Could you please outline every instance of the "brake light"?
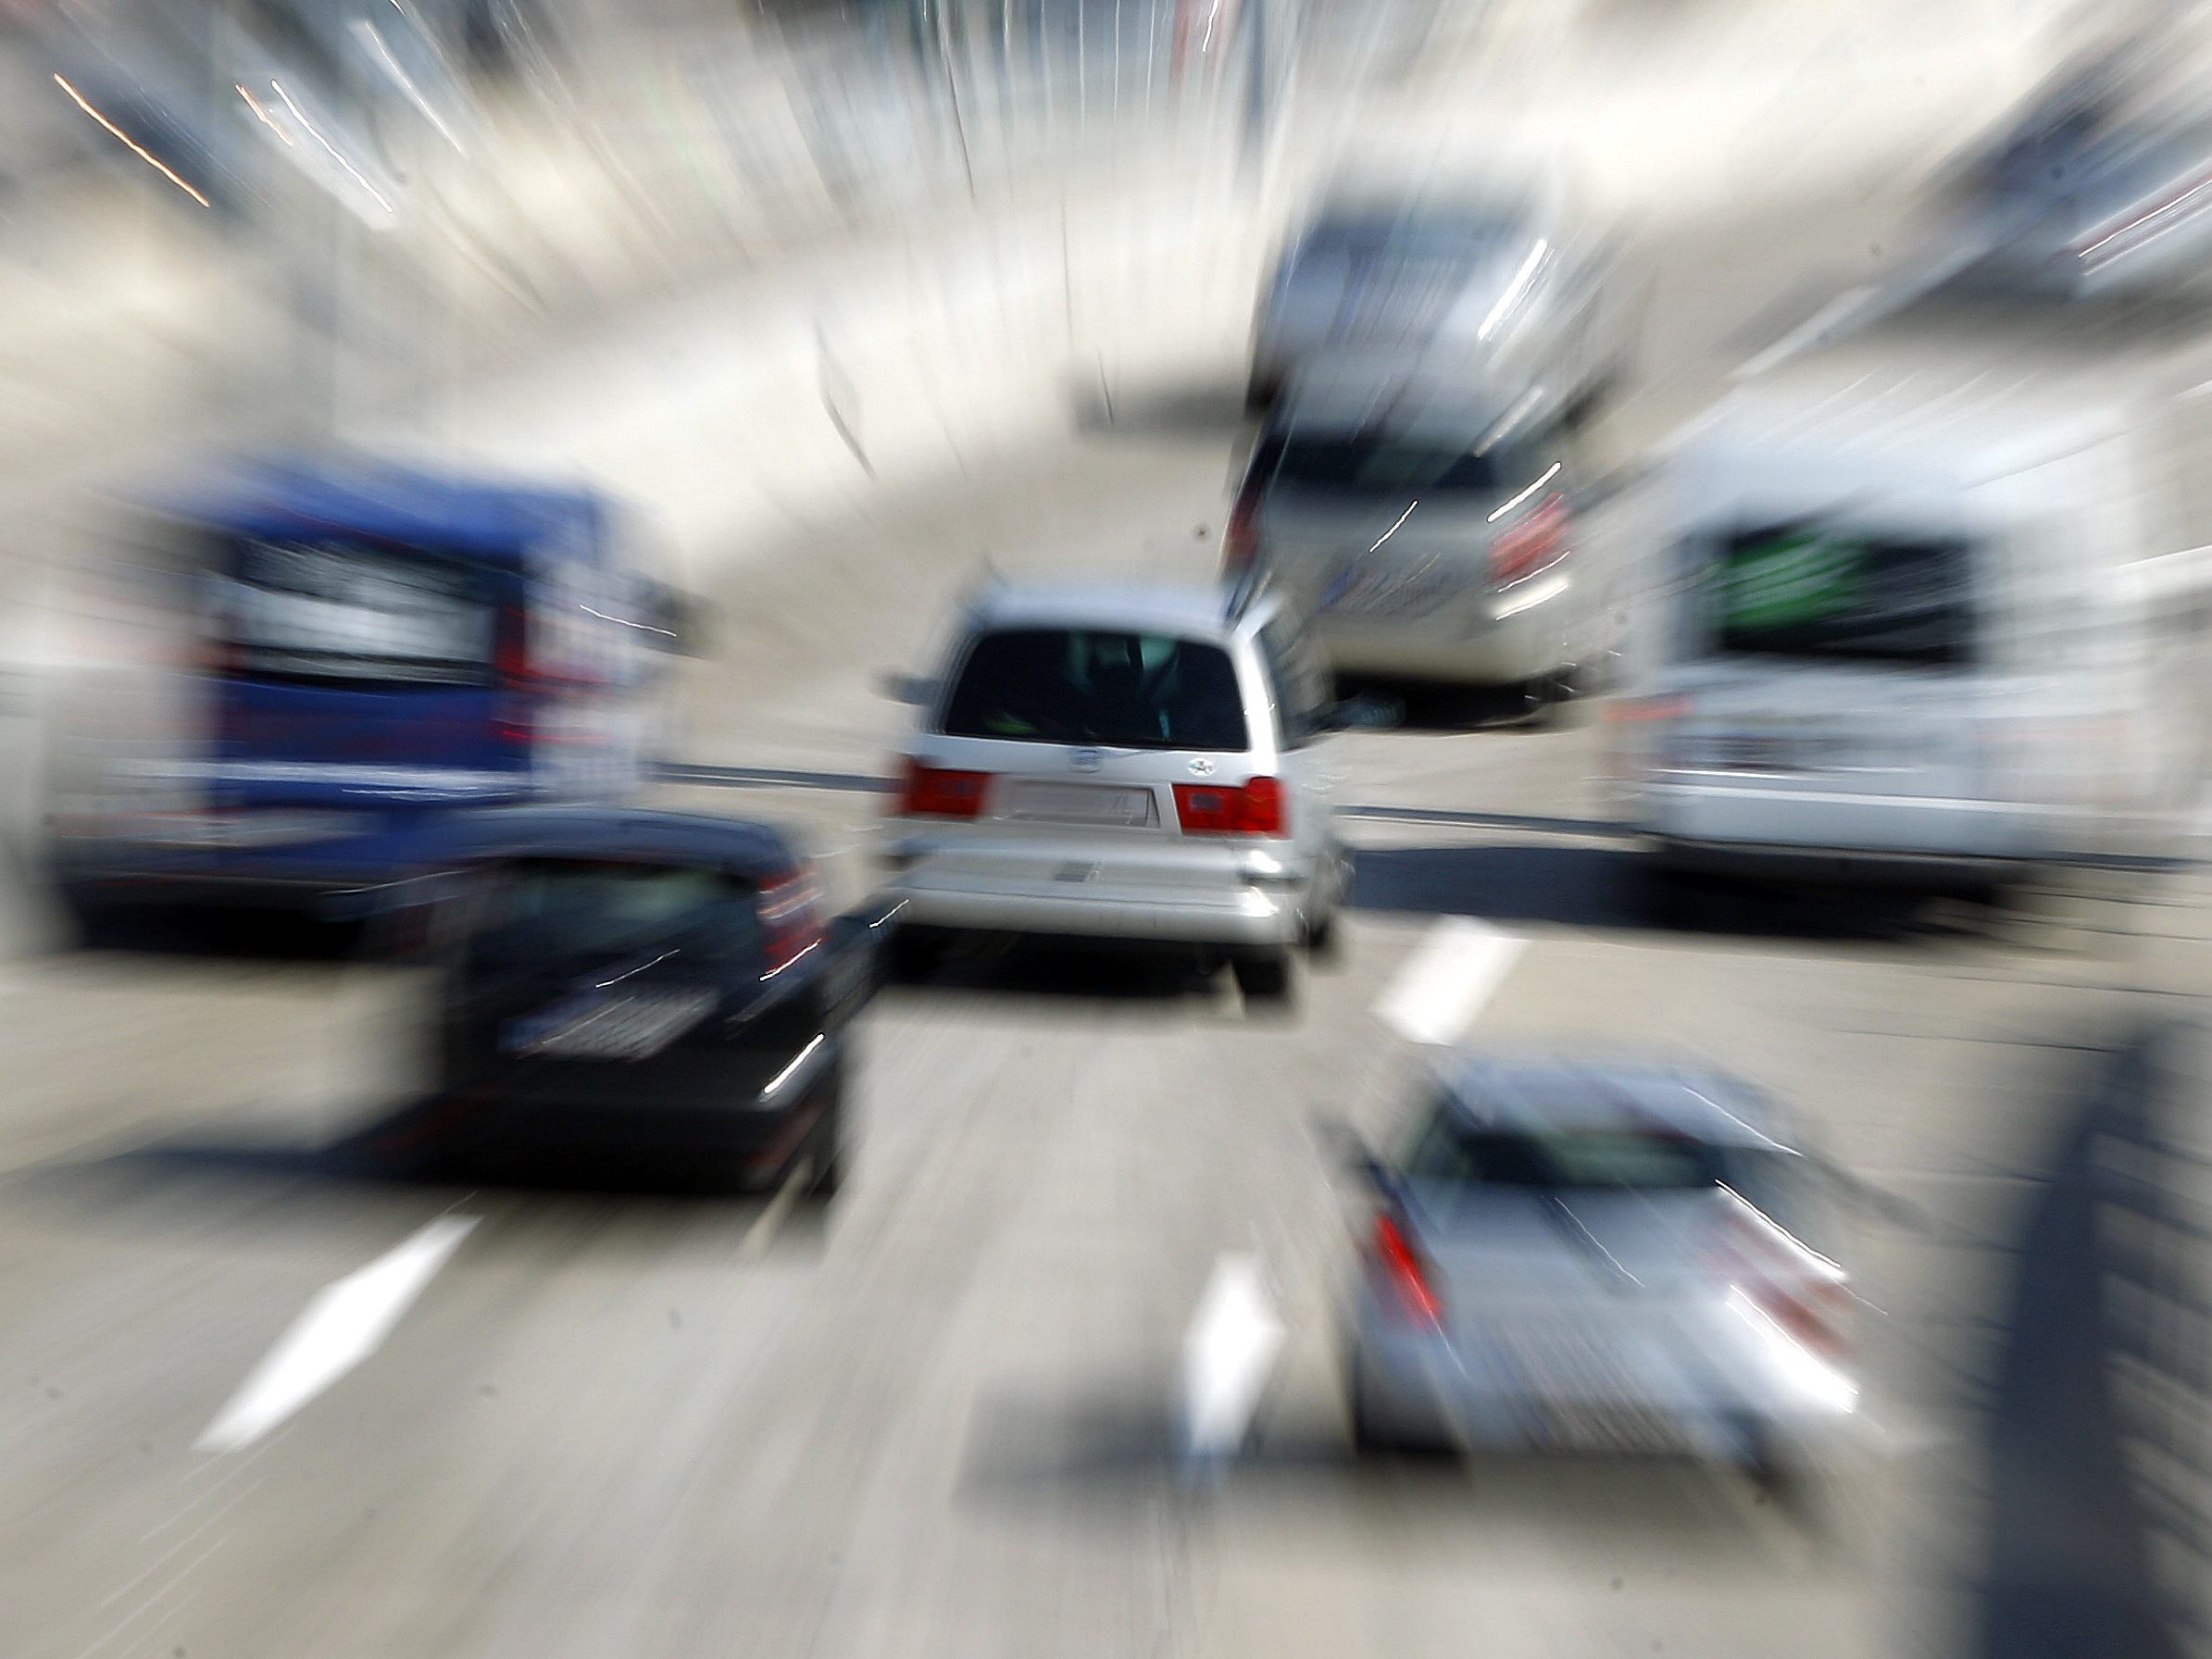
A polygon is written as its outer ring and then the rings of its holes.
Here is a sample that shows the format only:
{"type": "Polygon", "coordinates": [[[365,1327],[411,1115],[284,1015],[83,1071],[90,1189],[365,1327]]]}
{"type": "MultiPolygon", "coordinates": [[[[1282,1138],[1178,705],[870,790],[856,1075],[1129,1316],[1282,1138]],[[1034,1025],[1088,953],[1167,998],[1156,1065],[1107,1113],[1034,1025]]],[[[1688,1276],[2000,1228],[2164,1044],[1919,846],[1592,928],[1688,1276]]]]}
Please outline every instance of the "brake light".
{"type": "Polygon", "coordinates": [[[1499,531],[1492,544],[1493,580],[1502,583],[1518,580],[1553,563],[1565,553],[1568,521],[1564,497],[1553,495],[1519,521],[1499,531]]]}
{"type": "Polygon", "coordinates": [[[1808,1248],[1755,1207],[1731,1193],[1719,1237],[1707,1257],[1709,1266],[1753,1311],[1773,1326],[1780,1334],[1815,1356],[1832,1362],[1847,1360],[1851,1353],[1852,1314],[1856,1299],[1841,1266],[1808,1248]]]}
{"type": "Polygon", "coordinates": [[[764,978],[779,973],[813,949],[823,937],[819,886],[810,869],[800,867],[761,886],[757,908],[766,936],[764,978]]]}
{"type": "Polygon", "coordinates": [[[1221,785],[1179,784],[1172,787],[1180,827],[1186,834],[1244,834],[1280,836],[1287,833],[1287,815],[1280,780],[1270,776],[1255,777],[1240,787],[1221,785]]]}
{"type": "Polygon", "coordinates": [[[1224,532],[1222,571],[1224,578],[1233,579],[1244,576],[1251,568],[1257,555],[1256,515],[1257,502],[1256,495],[1246,494],[1239,497],[1231,508],[1224,532]]]}
{"type": "Polygon", "coordinates": [[[1373,1267],[1393,1293],[1399,1312],[1409,1320],[1431,1327],[1441,1327],[1443,1308],[1424,1262],[1410,1244],[1396,1216],[1385,1211],[1376,1217],[1368,1252],[1373,1267]]]}
{"type": "Polygon", "coordinates": [[[501,611],[494,652],[494,667],[496,677],[502,685],[510,689],[527,688],[534,678],[528,647],[526,614],[519,607],[507,606],[501,611]]]}
{"type": "Polygon", "coordinates": [[[1849,1315],[1854,1297],[1843,1282],[1811,1280],[1793,1284],[1771,1283],[1752,1296],[1754,1301],[1793,1341],[1819,1357],[1832,1361],[1848,1359],[1851,1352],[1849,1315]]]}
{"type": "Polygon", "coordinates": [[[993,775],[985,772],[931,767],[915,761],[908,762],[896,810],[900,816],[973,818],[979,816],[993,775]]]}

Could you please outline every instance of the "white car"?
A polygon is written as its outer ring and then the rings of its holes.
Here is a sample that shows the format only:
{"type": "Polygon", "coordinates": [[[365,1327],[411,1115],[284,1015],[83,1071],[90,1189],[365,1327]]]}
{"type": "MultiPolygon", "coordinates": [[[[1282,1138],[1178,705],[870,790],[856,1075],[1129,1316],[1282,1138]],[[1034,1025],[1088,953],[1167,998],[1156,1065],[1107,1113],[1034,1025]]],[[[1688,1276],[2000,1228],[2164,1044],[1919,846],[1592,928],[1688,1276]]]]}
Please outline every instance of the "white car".
{"type": "Polygon", "coordinates": [[[1781,1487],[1824,1469],[1844,1450],[1860,1397],[1854,1344],[1860,1305],[1837,1254],[1830,1182],[1764,1096],[1731,1078],[1657,1065],[1463,1053],[1453,1055],[1392,1154],[1356,1154],[1375,1199],[1356,1287],[1348,1358],[1353,1437],[1364,1450],[1463,1447],[1696,1455],[1743,1467],[1781,1487]]]}
{"type": "Polygon", "coordinates": [[[1517,690],[1535,716],[1606,676],[1620,627],[1607,563],[1583,543],[1577,455],[1554,405],[1528,396],[1508,402],[1459,389],[1441,397],[1370,397],[1360,385],[1332,381],[1294,391],[1263,428],[1240,485],[1224,540],[1224,578],[1231,583],[1262,572],[1314,616],[1316,639],[1332,671],[1517,690]]]}
{"type": "Polygon", "coordinates": [[[1906,885],[1994,884],[2082,857],[2152,849],[2199,770],[2202,566],[2194,555],[2212,522],[2194,478],[2212,444],[2204,400],[2134,388],[2117,359],[2066,371],[1868,343],[1741,392],[1671,447],[1651,481],[1652,592],[1631,698],[1612,708],[1624,817],[1648,839],[1655,900],[1671,901],[1680,872],[1881,879],[1906,885]]]}
{"type": "Polygon", "coordinates": [[[1295,953],[1327,939],[1347,893],[1350,864],[1334,821],[1326,736],[1343,723],[1376,723],[1377,710],[1338,705],[1291,615],[1271,596],[1227,601],[1215,590],[1011,584],[990,590],[968,605],[936,678],[903,688],[919,708],[884,830],[885,897],[901,906],[893,955],[906,972],[922,971],[957,933],[989,932],[1181,943],[1228,960],[1248,997],[1286,995],[1295,953]]]}
{"type": "Polygon", "coordinates": [[[1434,379],[1543,387],[1575,417],[1591,411],[1624,378],[1632,354],[1632,314],[1622,255],[1615,243],[1579,226],[1556,185],[1341,189],[1326,200],[1285,248],[1256,309],[1248,395],[1254,407],[1270,404],[1309,375],[1345,368],[1416,370],[1434,379]]]}

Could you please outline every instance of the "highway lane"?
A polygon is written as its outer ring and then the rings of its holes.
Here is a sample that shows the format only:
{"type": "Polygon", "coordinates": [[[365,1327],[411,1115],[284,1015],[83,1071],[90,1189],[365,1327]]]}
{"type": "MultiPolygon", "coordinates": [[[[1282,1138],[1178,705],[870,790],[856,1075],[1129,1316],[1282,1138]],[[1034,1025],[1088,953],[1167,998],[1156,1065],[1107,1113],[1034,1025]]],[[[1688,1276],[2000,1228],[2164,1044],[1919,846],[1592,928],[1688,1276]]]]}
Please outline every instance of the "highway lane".
{"type": "MultiPolygon", "coordinates": [[[[1309,978],[1294,1020],[1246,1012],[1225,982],[1125,964],[986,957],[884,995],[867,1029],[856,1179],[819,1229],[741,1203],[622,1191],[455,1190],[374,1176],[345,1137],[410,1086],[407,976],[365,966],[74,957],[11,971],[8,1048],[35,1109],[0,1191],[1,1598],[44,1653],[1193,1653],[1461,1652],[1473,1630],[1500,1653],[1878,1653],[1943,1616],[1973,1474],[1965,1436],[2006,1227],[2080,1046],[2101,1042],[2148,971],[2186,983],[2199,910],[2187,877],[2166,882],[2155,906],[2089,894],[2005,920],[1939,906],[1869,928],[1847,904],[1715,916],[1717,931],[1643,927],[1626,847],[1604,835],[1597,728],[1399,732],[1343,739],[1349,797],[1431,815],[1356,821],[1361,881],[1342,966],[1309,978]],[[1331,1331],[1346,1259],[1346,1198],[1311,1127],[1316,1112],[1384,1129],[1416,1065],[1373,1008],[1441,916],[1479,916],[1529,942],[1476,1020],[1482,1035],[1678,1045],[1738,1068],[1796,1104],[1840,1162],[1893,1202],[1855,1209],[1856,1259],[1872,1302],[1873,1443],[1834,1539],[1807,1538],[1728,1480],[1674,1467],[1363,1467],[1346,1450],[1331,1331]],[[213,1455],[194,1441],[317,1293],[447,1214],[478,1219],[379,1350],[254,1446],[213,1455]],[[1182,1492],[1168,1456],[1180,1341],[1215,1262],[1256,1250],[1278,1285],[1290,1339],[1252,1449],[1219,1491],[1182,1492]]],[[[908,666],[969,554],[989,547],[1006,567],[1105,565],[1203,576],[1229,441],[1181,432],[1096,436],[1030,470],[814,540],[817,561],[756,565],[724,593],[719,654],[688,689],[701,759],[844,775],[878,771],[898,714],[868,690],[875,669],[908,666]]],[[[805,822],[853,894],[872,799],[849,788],[672,789],[669,798],[805,822]]]]}
{"type": "MultiPolygon", "coordinates": [[[[2013,1228],[2080,1066],[2149,993],[2201,993],[2206,907],[2192,874],[2127,891],[2042,895],[2032,913],[1997,917],[1943,904],[1867,919],[1847,902],[1717,913],[1692,929],[1644,926],[1626,846],[1606,833],[1600,731],[1585,722],[1557,732],[1409,730],[1342,739],[1349,798],[1409,815],[1356,819],[1360,880],[1341,966],[1307,979],[1294,1019],[1247,1012],[1225,982],[1126,964],[988,957],[886,993],[868,1021],[854,1179],[822,1226],[766,1204],[621,1188],[442,1187],[378,1160],[362,1140],[419,1081],[410,975],[351,963],[80,956],[8,967],[0,981],[0,1047],[14,1084],[0,1175],[0,1597],[22,1652],[69,1659],[121,1654],[1869,1654],[1943,1650],[1976,1516],[1972,1440],[2013,1228]],[[1825,1538],[1788,1522],[1731,1480],[1672,1466],[1361,1465],[1345,1441],[1332,1327],[1346,1265],[1348,1199],[1312,1126],[1320,1112],[1384,1132],[1418,1066],[1374,1009],[1443,917],[1475,917],[1527,941],[1473,1021],[1481,1036],[1675,1045],[1739,1069],[1794,1104],[1868,1195],[1852,1209],[1854,1260],[1871,1303],[1869,1446],[1825,1538]],[[1289,1340],[1249,1450],[1217,1490],[1184,1490],[1168,1455],[1181,1339],[1211,1271],[1226,1253],[1256,1253],[1277,1286],[1289,1340]],[[369,1355],[242,1451],[196,1451],[200,1436],[323,1291],[456,1216],[475,1222],[369,1355]]],[[[1002,567],[1208,574],[1235,435],[1221,387],[1124,388],[1116,426],[756,549],[719,584],[715,653],[683,686],[691,758],[840,780],[880,772],[899,714],[869,688],[877,670],[917,667],[944,605],[986,555],[1002,567]]],[[[1806,273],[1863,257],[1905,206],[1878,181],[1665,231],[1653,385],[1600,442],[1626,455],[1725,370],[1734,330],[1806,273]]],[[[670,789],[669,799],[802,822],[856,897],[872,800],[801,778],[778,787],[670,789]]]]}

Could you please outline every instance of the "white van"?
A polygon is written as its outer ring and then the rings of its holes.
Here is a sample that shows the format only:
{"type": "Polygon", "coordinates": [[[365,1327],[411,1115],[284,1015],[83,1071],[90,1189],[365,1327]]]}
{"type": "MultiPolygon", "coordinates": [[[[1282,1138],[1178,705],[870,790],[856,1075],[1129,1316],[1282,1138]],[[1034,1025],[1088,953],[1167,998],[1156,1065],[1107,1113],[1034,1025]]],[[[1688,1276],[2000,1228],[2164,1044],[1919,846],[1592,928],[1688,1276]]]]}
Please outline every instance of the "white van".
{"type": "Polygon", "coordinates": [[[1851,357],[1737,395],[1675,446],[1655,474],[1642,530],[1656,555],[1626,698],[1609,710],[1626,819],[1645,837],[1656,869],[1944,881],[1999,881],[2051,863],[2156,852],[2197,784],[2204,580],[2193,551],[2212,543],[2193,467],[2212,402],[2127,390],[2131,372],[2112,362],[2074,373],[1918,362],[1904,370],[1851,357]]]}

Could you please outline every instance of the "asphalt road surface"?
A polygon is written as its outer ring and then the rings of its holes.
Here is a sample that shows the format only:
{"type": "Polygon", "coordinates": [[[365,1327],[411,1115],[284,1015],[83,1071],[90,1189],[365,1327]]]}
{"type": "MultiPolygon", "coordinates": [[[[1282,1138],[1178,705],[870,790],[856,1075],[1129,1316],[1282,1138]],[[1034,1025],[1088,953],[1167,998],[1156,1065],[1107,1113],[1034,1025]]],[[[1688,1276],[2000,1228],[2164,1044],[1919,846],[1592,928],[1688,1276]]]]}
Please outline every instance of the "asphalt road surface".
{"type": "MultiPolygon", "coordinates": [[[[221,958],[81,954],[6,967],[0,995],[10,1131],[0,1150],[0,1647],[53,1659],[133,1655],[1868,1655],[1954,1650],[1983,1518],[1977,1452],[2018,1228],[2093,1056],[2155,1001],[2204,990],[2205,893],[2193,872],[2082,881],[1991,907],[1812,897],[1720,905],[1687,925],[1649,926],[1605,793],[1603,730],[1583,718],[1556,730],[1426,728],[1336,739],[1360,865],[1341,960],[1303,979],[1293,1014],[1244,1008],[1227,981],[1156,963],[999,953],[885,992],[864,1027],[852,1175],[824,1223],[787,1204],[644,1191],[594,1169],[569,1187],[431,1185],[385,1139],[421,1081],[417,980],[404,970],[240,950],[221,958]],[[1870,1304],[1865,1443],[1818,1516],[1787,1515],[1731,1477],[1669,1464],[1361,1462],[1349,1450],[1336,1353],[1353,1210],[1315,1117],[1387,1131],[1421,1060],[1375,1013],[1436,929],[1459,917],[1522,942],[1464,1021],[1470,1037],[1685,1051],[1742,1072],[1791,1103],[1853,1181],[1851,1264],[1870,1304]],[[1184,1334],[1218,1261],[1256,1254],[1272,1283],[1287,1340],[1243,1453],[1210,1485],[1182,1479],[1173,1441],[1184,1334]],[[206,1439],[245,1396],[249,1430],[206,1439]]],[[[1123,401],[1113,423],[1030,458],[747,551],[719,587],[714,655],[684,685],[688,758],[729,772],[668,798],[805,824],[847,898],[862,893],[871,794],[901,714],[869,691],[876,673],[919,666],[945,605],[977,565],[1209,577],[1236,432],[1233,386],[1193,385],[1123,401]]],[[[1736,328],[1903,210],[1872,185],[1756,221],[1678,227],[1665,246],[1648,392],[1601,441],[1624,449],[1725,367],[1736,328]]]]}

